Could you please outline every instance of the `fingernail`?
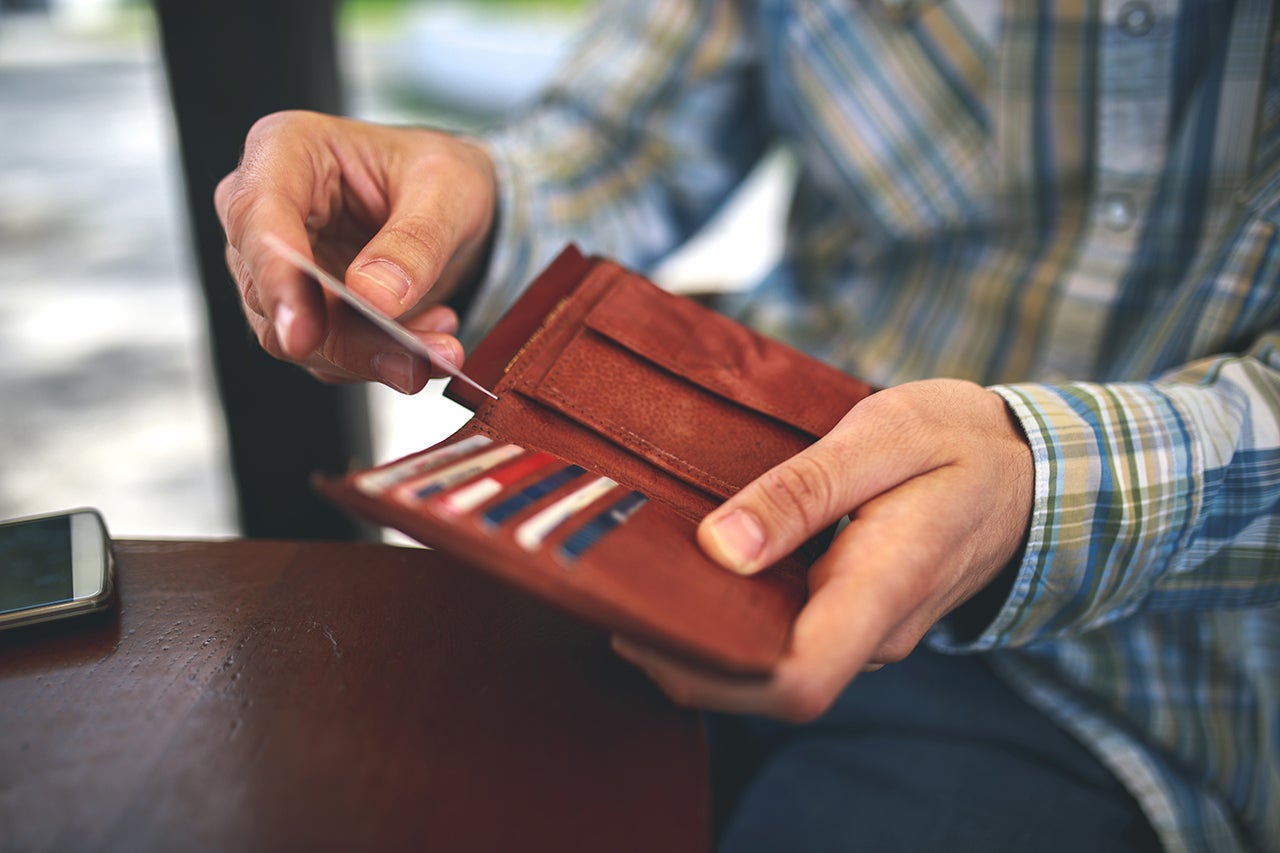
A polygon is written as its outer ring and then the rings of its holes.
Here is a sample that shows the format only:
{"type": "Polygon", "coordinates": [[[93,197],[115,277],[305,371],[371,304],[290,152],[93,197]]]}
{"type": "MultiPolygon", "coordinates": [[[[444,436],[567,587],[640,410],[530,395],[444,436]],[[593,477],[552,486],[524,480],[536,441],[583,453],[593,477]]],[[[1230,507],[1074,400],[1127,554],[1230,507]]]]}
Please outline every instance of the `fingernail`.
{"type": "Polygon", "coordinates": [[[281,346],[287,353],[290,331],[296,319],[296,312],[288,304],[280,304],[276,310],[274,322],[275,334],[281,346]]]}
{"type": "Polygon", "coordinates": [[[714,551],[713,556],[727,567],[740,573],[746,573],[753,568],[753,561],[759,556],[764,544],[764,534],[761,525],[751,512],[741,509],[735,509],[713,523],[708,530],[710,550],[714,551]]]}
{"type": "Polygon", "coordinates": [[[410,288],[411,283],[408,275],[404,269],[393,262],[382,259],[377,259],[369,262],[360,267],[357,273],[391,294],[398,304],[404,299],[410,288]]]}
{"type": "Polygon", "coordinates": [[[409,394],[413,392],[414,379],[414,359],[406,352],[388,352],[375,355],[372,360],[372,368],[375,375],[383,383],[404,394],[409,394]]]}

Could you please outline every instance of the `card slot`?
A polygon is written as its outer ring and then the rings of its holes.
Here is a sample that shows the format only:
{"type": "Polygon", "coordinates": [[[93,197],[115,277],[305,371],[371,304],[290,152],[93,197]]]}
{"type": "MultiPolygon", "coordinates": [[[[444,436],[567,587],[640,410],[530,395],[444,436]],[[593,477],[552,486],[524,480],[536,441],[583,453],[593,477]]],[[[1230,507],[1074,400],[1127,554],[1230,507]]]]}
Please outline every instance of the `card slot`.
{"type": "Polygon", "coordinates": [[[580,479],[589,475],[586,469],[579,465],[566,463],[564,466],[498,500],[493,501],[471,516],[478,526],[491,533],[526,516],[562,492],[580,484],[580,479]]]}
{"type": "Polygon", "coordinates": [[[459,518],[466,516],[489,536],[506,530],[525,552],[556,552],[562,561],[572,563],[648,501],[647,496],[635,491],[622,491],[617,482],[541,451],[528,451],[523,455],[495,467],[492,471],[430,496],[426,507],[438,514],[459,518]]]}
{"type": "Polygon", "coordinates": [[[531,515],[513,530],[513,537],[518,545],[527,552],[533,552],[555,535],[570,529],[575,518],[617,488],[618,484],[608,477],[599,476],[531,515]]]}
{"type": "Polygon", "coordinates": [[[357,489],[368,496],[376,497],[397,484],[409,479],[440,468],[492,444],[493,438],[482,434],[472,434],[450,443],[435,445],[425,450],[358,474],[353,481],[357,489]]]}
{"type": "Polygon", "coordinates": [[[496,467],[491,471],[468,482],[460,484],[438,495],[434,500],[443,511],[458,515],[475,510],[503,493],[529,480],[531,476],[560,461],[553,455],[539,451],[527,451],[522,455],[496,467]]]}
{"type": "Polygon", "coordinates": [[[421,503],[437,494],[473,479],[526,452],[524,448],[514,444],[503,444],[496,446],[485,446],[476,453],[418,476],[412,477],[399,483],[391,490],[396,500],[411,506],[421,503]]]}
{"type": "Polygon", "coordinates": [[[642,455],[632,452],[595,428],[565,415],[557,408],[525,393],[511,391],[503,395],[502,404],[489,412],[487,421],[475,428],[497,439],[514,441],[551,452],[562,458],[571,459],[590,470],[602,473],[665,504],[695,523],[717,506],[724,499],[722,495],[693,483],[653,464],[642,455]]]}
{"type": "Polygon", "coordinates": [[[639,492],[631,491],[609,504],[597,513],[589,517],[583,524],[561,539],[555,550],[556,556],[563,562],[575,564],[604,538],[620,528],[648,502],[648,498],[639,492]]]}
{"type": "MultiPolygon", "coordinates": [[[[516,479],[496,496],[461,514],[444,511],[440,503],[449,490],[415,503],[395,499],[395,490],[373,498],[352,487],[356,474],[343,480],[317,480],[318,488],[367,518],[394,527],[531,592],[554,601],[599,626],[736,673],[766,672],[784,649],[790,623],[805,598],[804,565],[792,557],[762,575],[746,579],[715,565],[697,546],[694,523],[660,501],[645,499],[630,487],[553,454],[554,462],[516,479]],[[600,483],[572,504],[529,551],[516,540],[522,525],[593,483],[600,483]],[[486,525],[481,516],[519,497],[523,498],[501,511],[500,524],[486,525]],[[620,514],[606,524],[596,520],[620,508],[620,514]],[[629,498],[637,506],[617,506],[629,498]]],[[[496,464],[468,484],[513,467],[543,451],[528,450],[511,462],[496,464]]]]}
{"type": "Polygon", "coordinates": [[[563,349],[552,368],[536,383],[518,389],[524,394],[597,433],[654,466],[721,499],[726,499],[777,463],[805,449],[814,438],[802,430],[712,392],[638,356],[634,352],[589,329],[581,329],[563,349]]]}

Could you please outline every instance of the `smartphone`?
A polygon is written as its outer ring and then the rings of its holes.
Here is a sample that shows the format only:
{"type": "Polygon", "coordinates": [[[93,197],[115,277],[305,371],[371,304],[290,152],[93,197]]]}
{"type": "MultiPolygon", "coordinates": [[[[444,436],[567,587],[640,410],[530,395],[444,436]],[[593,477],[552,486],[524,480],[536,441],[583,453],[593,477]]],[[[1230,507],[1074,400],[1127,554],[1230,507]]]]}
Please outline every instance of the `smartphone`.
{"type": "Polygon", "coordinates": [[[0,523],[0,628],[14,627],[103,610],[111,604],[114,585],[114,568],[109,535],[101,515],[94,509],[85,508],[59,513],[23,518],[0,523]]]}

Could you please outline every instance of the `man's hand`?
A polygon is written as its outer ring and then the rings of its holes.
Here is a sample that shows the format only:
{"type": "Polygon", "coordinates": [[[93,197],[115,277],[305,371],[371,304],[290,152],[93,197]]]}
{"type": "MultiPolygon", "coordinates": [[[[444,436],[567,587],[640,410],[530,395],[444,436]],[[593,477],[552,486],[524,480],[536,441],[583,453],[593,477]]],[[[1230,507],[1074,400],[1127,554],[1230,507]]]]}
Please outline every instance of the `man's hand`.
{"type": "Polygon", "coordinates": [[[697,534],[704,549],[726,568],[748,575],[762,570],[847,513],[851,520],[809,572],[810,599],[798,617],[785,658],[767,681],[747,681],[701,672],[653,650],[615,637],[615,650],[648,673],[678,704],[807,722],[821,715],[859,672],[904,659],[934,623],[987,585],[1020,551],[1030,523],[1034,475],[1032,457],[1025,436],[999,396],[976,385],[954,380],[929,380],[888,388],[860,402],[824,439],[760,477],[704,519],[697,534]]]}
{"type": "Polygon", "coordinates": [[[460,365],[463,351],[455,337],[458,316],[441,302],[475,278],[486,261],[496,202],[494,167],[484,150],[463,140],[428,130],[390,128],[310,113],[292,112],[273,114],[257,122],[248,135],[241,165],[218,185],[214,201],[228,239],[227,262],[239,288],[249,324],[265,349],[276,357],[301,364],[324,381],[378,380],[409,394],[421,389],[429,371],[377,330],[341,306],[270,249],[263,239],[271,233],[339,278],[389,316],[398,318],[443,360],[460,365]]]}

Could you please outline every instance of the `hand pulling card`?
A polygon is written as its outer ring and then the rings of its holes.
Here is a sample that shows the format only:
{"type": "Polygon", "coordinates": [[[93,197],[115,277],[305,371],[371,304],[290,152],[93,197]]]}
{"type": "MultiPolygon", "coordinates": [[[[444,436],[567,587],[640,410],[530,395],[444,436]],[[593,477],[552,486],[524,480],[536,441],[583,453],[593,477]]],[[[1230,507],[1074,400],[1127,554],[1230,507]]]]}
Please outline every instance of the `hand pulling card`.
{"type": "Polygon", "coordinates": [[[465,374],[497,393],[497,400],[452,382],[445,393],[476,413],[460,431],[438,445],[367,471],[316,480],[320,490],[358,516],[392,527],[569,611],[595,625],[728,673],[766,675],[785,652],[793,620],[806,599],[806,570],[826,545],[829,531],[757,577],[740,577],[712,563],[695,542],[696,525],[706,513],[765,471],[819,438],[873,388],[689,300],[665,291],[609,260],[585,257],[570,246],[532,285],[465,362],[465,374]]]}

